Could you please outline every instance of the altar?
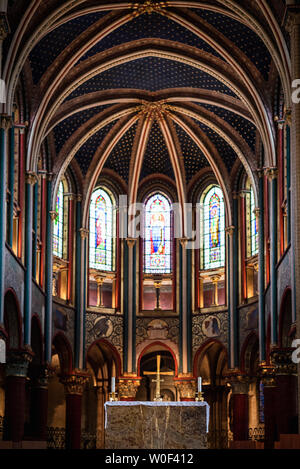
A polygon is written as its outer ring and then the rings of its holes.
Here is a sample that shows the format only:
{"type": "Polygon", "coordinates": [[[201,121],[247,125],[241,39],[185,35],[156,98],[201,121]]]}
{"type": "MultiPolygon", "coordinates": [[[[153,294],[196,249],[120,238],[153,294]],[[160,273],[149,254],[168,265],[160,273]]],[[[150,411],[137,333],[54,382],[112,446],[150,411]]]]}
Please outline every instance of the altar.
{"type": "Polygon", "coordinates": [[[204,401],[175,402],[157,401],[153,402],[141,401],[114,401],[105,403],[105,449],[207,449],[207,435],[209,423],[209,405],[204,401]]]}

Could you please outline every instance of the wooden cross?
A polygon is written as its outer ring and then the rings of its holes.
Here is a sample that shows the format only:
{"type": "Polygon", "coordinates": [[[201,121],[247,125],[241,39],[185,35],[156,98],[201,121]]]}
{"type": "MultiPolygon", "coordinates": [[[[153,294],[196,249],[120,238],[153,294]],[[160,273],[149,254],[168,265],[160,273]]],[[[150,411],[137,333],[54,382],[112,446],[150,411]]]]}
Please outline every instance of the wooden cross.
{"type": "Polygon", "coordinates": [[[156,382],[156,391],[154,400],[162,400],[161,398],[160,387],[160,383],[164,381],[159,377],[162,375],[174,375],[174,373],[172,372],[161,372],[160,369],[160,364],[161,356],[159,355],[157,355],[157,370],[154,372],[146,371],[145,370],[144,375],[156,375],[156,380],[151,380],[154,382],[156,382]]]}

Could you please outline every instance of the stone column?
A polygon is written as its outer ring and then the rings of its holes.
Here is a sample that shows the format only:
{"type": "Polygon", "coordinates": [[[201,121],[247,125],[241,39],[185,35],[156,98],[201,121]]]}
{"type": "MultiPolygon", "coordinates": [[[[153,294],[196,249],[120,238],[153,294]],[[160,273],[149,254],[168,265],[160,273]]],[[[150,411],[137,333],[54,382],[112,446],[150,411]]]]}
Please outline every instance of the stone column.
{"type": "Polygon", "coordinates": [[[23,441],[26,405],[25,384],[28,370],[28,366],[32,359],[32,352],[25,350],[11,350],[8,354],[6,368],[5,414],[5,424],[4,439],[9,440],[15,443],[18,443],[23,441]]]}
{"type": "Polygon", "coordinates": [[[277,409],[276,416],[278,435],[283,434],[297,433],[297,368],[296,364],[292,362],[291,357],[294,349],[290,348],[281,349],[279,348],[274,348],[271,352],[271,360],[275,368],[277,389],[276,387],[277,403],[277,409]]]}
{"type": "Polygon", "coordinates": [[[210,277],[214,287],[213,300],[213,302],[211,306],[217,306],[219,305],[218,296],[218,283],[221,277],[221,275],[213,275],[210,277]]]}
{"type": "Polygon", "coordinates": [[[71,375],[62,377],[61,381],[64,385],[65,389],[66,403],[66,449],[81,449],[81,422],[82,400],[82,396],[87,379],[87,375],[83,373],[77,373],[71,375]]]}
{"type": "Polygon", "coordinates": [[[104,306],[103,301],[103,297],[102,286],[104,281],[106,277],[105,275],[96,275],[95,278],[97,285],[97,307],[102,307],[104,306]]]}
{"type": "Polygon", "coordinates": [[[119,400],[124,401],[135,401],[135,399],[138,388],[140,385],[141,378],[136,377],[121,377],[123,378],[119,378],[118,390],[119,396],[119,400]]]}
{"type": "Polygon", "coordinates": [[[226,263],[227,293],[227,300],[229,315],[229,330],[228,334],[229,342],[229,368],[232,369],[236,368],[238,359],[237,340],[238,329],[237,328],[237,298],[238,290],[236,282],[237,264],[238,257],[236,251],[238,247],[236,241],[235,243],[237,229],[233,226],[228,226],[225,230],[227,237],[227,259],[226,263]]]}
{"type": "Polygon", "coordinates": [[[106,401],[107,389],[105,389],[105,387],[107,388],[107,384],[105,385],[99,384],[97,387],[97,434],[96,447],[97,449],[102,448],[104,448],[104,433],[105,429],[104,424],[105,426],[104,404],[106,401]]]}
{"type": "Polygon", "coordinates": [[[128,272],[127,280],[128,290],[124,297],[126,305],[124,318],[125,324],[124,323],[125,329],[125,361],[124,368],[129,374],[135,371],[135,328],[136,302],[136,281],[135,283],[136,275],[136,238],[127,238],[126,241],[127,245],[126,250],[128,262],[127,264],[128,272]]]}
{"type": "Polygon", "coordinates": [[[278,438],[276,423],[276,416],[278,411],[277,407],[276,390],[275,367],[272,365],[268,365],[263,362],[260,366],[260,374],[264,389],[264,412],[265,434],[265,449],[271,449],[274,447],[274,443],[278,438]]]}
{"type": "Polygon", "coordinates": [[[196,391],[196,380],[192,378],[174,378],[174,384],[176,388],[181,401],[195,401],[196,391]]]}
{"type": "Polygon", "coordinates": [[[249,422],[249,397],[248,393],[249,389],[249,382],[247,376],[237,371],[227,375],[226,380],[230,384],[232,392],[231,400],[232,406],[232,418],[233,416],[232,427],[234,441],[244,441],[248,440],[249,422]]]}

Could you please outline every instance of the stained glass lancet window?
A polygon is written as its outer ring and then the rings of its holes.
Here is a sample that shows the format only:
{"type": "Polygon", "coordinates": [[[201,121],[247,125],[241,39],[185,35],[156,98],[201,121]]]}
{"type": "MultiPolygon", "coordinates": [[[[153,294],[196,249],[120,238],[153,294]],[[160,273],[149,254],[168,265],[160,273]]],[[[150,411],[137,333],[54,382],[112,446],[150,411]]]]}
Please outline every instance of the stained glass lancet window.
{"type": "Polygon", "coordinates": [[[144,244],[144,273],[159,273],[164,274],[171,273],[172,246],[171,239],[171,204],[167,198],[160,193],[157,193],[148,198],[145,205],[144,230],[145,243],[144,244]]]}
{"type": "Polygon", "coordinates": [[[64,183],[60,182],[57,194],[56,201],[56,211],[57,215],[53,227],[53,254],[58,257],[63,258],[63,236],[64,214],[64,189],[63,184],[64,183]]]}
{"type": "Polygon", "coordinates": [[[213,185],[209,190],[205,196],[203,202],[203,225],[202,229],[203,235],[202,256],[202,263],[203,269],[210,269],[222,267],[225,263],[225,217],[223,193],[219,187],[213,185]]]}
{"type": "Polygon", "coordinates": [[[113,202],[108,192],[100,187],[93,192],[90,205],[90,253],[89,257],[90,267],[98,270],[111,271],[114,269],[114,244],[113,202]]]}

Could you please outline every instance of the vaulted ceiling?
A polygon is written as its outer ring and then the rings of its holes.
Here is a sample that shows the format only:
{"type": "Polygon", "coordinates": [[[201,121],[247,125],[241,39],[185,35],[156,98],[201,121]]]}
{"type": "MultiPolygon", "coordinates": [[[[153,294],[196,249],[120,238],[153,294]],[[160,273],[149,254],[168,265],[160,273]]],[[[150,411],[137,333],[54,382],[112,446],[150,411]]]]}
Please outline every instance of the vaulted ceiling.
{"type": "MultiPolygon", "coordinates": [[[[216,178],[230,194],[232,187],[233,176],[241,166],[254,178],[257,165],[258,145],[262,141],[269,163],[275,163],[275,133],[273,107],[273,96],[278,75],[283,83],[288,82],[288,66],[288,45],[285,41],[285,33],[274,26],[275,19],[281,20],[285,5],[280,1],[273,2],[225,1],[190,2],[186,1],[121,3],[98,1],[66,1],[48,0],[31,2],[36,8],[31,12],[25,9],[27,1],[14,2],[9,14],[12,32],[17,31],[17,25],[20,21],[24,26],[18,49],[14,57],[28,89],[27,98],[30,105],[28,112],[30,129],[28,145],[30,153],[28,167],[37,159],[42,144],[47,140],[51,155],[52,170],[59,176],[70,166],[80,175],[84,191],[88,192],[90,181],[95,182],[104,169],[119,176],[134,200],[143,180],[153,174],[162,175],[177,186],[180,198],[185,199],[189,186],[202,171],[210,167],[216,178]]],[[[4,50],[12,54],[14,43],[10,36],[4,43],[4,50]]]]}

